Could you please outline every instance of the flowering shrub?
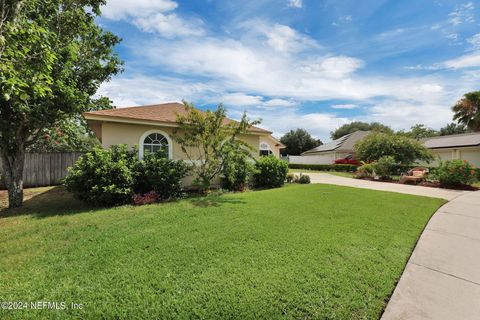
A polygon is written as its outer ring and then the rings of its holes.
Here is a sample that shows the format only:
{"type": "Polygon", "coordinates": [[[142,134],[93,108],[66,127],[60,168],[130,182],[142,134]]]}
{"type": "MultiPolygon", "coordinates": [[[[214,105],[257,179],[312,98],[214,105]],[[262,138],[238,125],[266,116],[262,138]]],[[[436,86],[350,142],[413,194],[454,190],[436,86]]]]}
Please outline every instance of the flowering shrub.
{"type": "Polygon", "coordinates": [[[464,160],[452,160],[450,161],[442,161],[437,169],[436,168],[435,175],[436,179],[443,185],[448,186],[452,186],[471,185],[476,179],[476,173],[474,168],[468,161],[464,160]]]}
{"type": "Polygon", "coordinates": [[[151,191],[145,194],[135,194],[133,197],[133,201],[135,205],[141,205],[154,203],[158,201],[160,197],[159,197],[158,193],[154,191],[151,191]]]}

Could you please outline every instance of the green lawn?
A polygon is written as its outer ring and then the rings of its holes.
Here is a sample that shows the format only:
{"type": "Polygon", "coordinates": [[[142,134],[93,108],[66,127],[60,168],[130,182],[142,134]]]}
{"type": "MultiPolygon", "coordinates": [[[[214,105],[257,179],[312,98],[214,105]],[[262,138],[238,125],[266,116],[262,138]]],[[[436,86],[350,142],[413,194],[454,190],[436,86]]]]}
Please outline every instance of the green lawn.
{"type": "Polygon", "coordinates": [[[289,169],[289,172],[294,173],[302,173],[307,175],[310,173],[326,173],[343,177],[352,178],[356,177],[355,176],[355,173],[351,172],[346,172],[326,171],[314,170],[304,169],[289,169]]]}
{"type": "Polygon", "coordinates": [[[25,208],[19,211],[0,211],[0,296],[2,301],[52,301],[82,304],[83,310],[0,310],[0,318],[17,319],[55,318],[124,319],[152,318],[161,319],[367,319],[378,319],[424,226],[432,214],[445,201],[437,199],[327,185],[294,185],[279,189],[188,199],[179,202],[138,207],[128,206],[109,209],[89,210],[60,188],[47,189],[27,201],[25,208]]]}

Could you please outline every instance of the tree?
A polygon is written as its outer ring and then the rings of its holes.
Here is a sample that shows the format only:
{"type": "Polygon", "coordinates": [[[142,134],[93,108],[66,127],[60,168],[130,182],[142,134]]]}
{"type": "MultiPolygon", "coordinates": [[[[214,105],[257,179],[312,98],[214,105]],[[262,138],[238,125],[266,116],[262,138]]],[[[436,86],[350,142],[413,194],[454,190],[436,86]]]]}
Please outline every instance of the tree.
{"type": "Polygon", "coordinates": [[[437,136],[440,134],[435,130],[427,127],[423,124],[415,124],[415,125],[411,127],[410,131],[405,132],[403,131],[398,132],[398,134],[411,138],[418,140],[424,138],[425,138],[437,136]]]}
{"type": "Polygon", "coordinates": [[[334,140],[339,138],[343,136],[360,130],[365,131],[375,131],[389,133],[393,133],[393,130],[389,127],[380,123],[376,122],[368,123],[359,121],[355,121],[348,124],[345,124],[330,133],[332,139],[334,140]]]}
{"type": "Polygon", "coordinates": [[[111,33],[105,31],[96,24],[95,20],[100,14],[100,6],[104,4],[105,0],[54,0],[50,1],[32,0],[0,0],[0,58],[1,64],[0,81],[0,155],[9,197],[9,207],[18,207],[22,205],[23,195],[23,175],[25,150],[44,136],[44,128],[55,128],[68,119],[79,116],[82,112],[104,108],[107,100],[103,98],[97,99],[93,98],[102,82],[110,80],[111,76],[121,71],[121,62],[112,49],[121,40],[111,33]]]}
{"type": "Polygon", "coordinates": [[[449,124],[439,130],[439,135],[441,136],[458,134],[467,133],[468,131],[464,124],[458,124],[454,122],[453,122],[449,124]]]}
{"type": "Polygon", "coordinates": [[[472,131],[476,132],[480,131],[480,91],[476,91],[474,92],[470,92],[465,94],[463,98],[456,103],[452,108],[454,115],[453,119],[464,125],[472,131]]]}
{"type": "Polygon", "coordinates": [[[193,104],[184,102],[186,113],[183,115],[177,115],[177,122],[179,125],[174,134],[174,138],[179,144],[189,160],[193,165],[192,169],[195,175],[193,183],[201,192],[208,192],[211,186],[212,181],[222,172],[225,162],[231,159],[228,157],[233,153],[241,153],[252,148],[249,144],[237,138],[240,134],[246,133],[251,126],[259,123],[259,121],[250,122],[244,112],[241,121],[237,122],[228,120],[226,116],[226,110],[221,103],[215,111],[209,111],[203,112],[194,108],[193,104]]]}
{"type": "Polygon", "coordinates": [[[289,155],[299,155],[303,152],[311,149],[323,144],[321,140],[314,139],[308,132],[304,129],[297,128],[296,130],[291,130],[283,136],[282,136],[280,140],[282,144],[287,145],[284,152],[289,155]]]}
{"type": "Polygon", "coordinates": [[[409,165],[417,161],[429,161],[433,160],[433,156],[427,148],[417,140],[400,135],[389,134],[378,132],[370,134],[356,143],[355,150],[357,159],[367,162],[376,161],[385,156],[392,156],[395,160],[395,164],[409,165]]]}
{"type": "Polygon", "coordinates": [[[98,139],[83,125],[72,119],[68,119],[59,123],[57,127],[45,128],[40,131],[42,133],[38,139],[27,147],[26,152],[68,152],[73,151],[84,152],[89,151],[96,147],[100,146],[98,139]]]}

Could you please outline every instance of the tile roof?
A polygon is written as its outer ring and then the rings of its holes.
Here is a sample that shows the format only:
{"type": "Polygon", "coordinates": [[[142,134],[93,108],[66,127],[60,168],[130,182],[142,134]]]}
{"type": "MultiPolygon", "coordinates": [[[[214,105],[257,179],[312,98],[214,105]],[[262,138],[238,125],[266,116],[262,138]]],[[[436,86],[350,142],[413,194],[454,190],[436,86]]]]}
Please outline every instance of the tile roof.
{"type": "Polygon", "coordinates": [[[475,146],[480,146],[480,131],[475,133],[471,133],[452,135],[435,137],[423,139],[422,141],[426,147],[431,149],[442,148],[464,147],[475,146]]]}
{"type": "MultiPolygon", "coordinates": [[[[84,113],[85,118],[89,119],[92,116],[108,117],[114,119],[116,118],[138,120],[142,120],[166,123],[176,123],[177,114],[182,115],[186,113],[186,111],[183,104],[174,102],[175,103],[168,103],[152,105],[130,107],[89,112],[84,113]]],[[[248,130],[251,132],[270,134],[272,132],[258,127],[253,126],[248,130]]],[[[236,120],[226,119],[224,124],[235,122],[236,120]]]]}
{"type": "Polygon", "coordinates": [[[312,153],[336,151],[343,151],[352,152],[354,147],[355,143],[370,133],[370,131],[361,131],[359,130],[341,137],[328,143],[319,146],[307,151],[303,152],[302,155],[307,155],[312,153]]]}

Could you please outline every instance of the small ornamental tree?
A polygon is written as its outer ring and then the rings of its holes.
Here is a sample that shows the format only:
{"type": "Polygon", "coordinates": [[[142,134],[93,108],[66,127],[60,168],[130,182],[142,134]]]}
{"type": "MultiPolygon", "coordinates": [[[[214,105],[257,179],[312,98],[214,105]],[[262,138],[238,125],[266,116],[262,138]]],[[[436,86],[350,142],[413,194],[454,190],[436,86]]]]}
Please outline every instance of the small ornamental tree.
{"type": "Polygon", "coordinates": [[[212,181],[219,176],[229,158],[230,150],[249,149],[253,148],[244,141],[238,139],[239,135],[245,133],[251,126],[259,123],[259,121],[249,121],[245,113],[239,122],[228,120],[226,116],[226,110],[221,103],[215,111],[208,111],[204,112],[194,108],[193,104],[184,102],[186,113],[181,115],[177,115],[177,121],[179,128],[175,131],[174,138],[178,143],[192,165],[192,170],[194,174],[193,184],[202,192],[207,192],[211,187],[212,181]]]}
{"type": "Polygon", "coordinates": [[[417,161],[424,161],[429,162],[434,159],[429,150],[418,141],[404,136],[377,132],[368,135],[357,143],[354,148],[355,150],[357,159],[367,162],[371,162],[376,161],[385,156],[392,156],[396,164],[405,165],[409,165],[417,161]]]}

